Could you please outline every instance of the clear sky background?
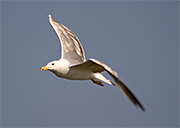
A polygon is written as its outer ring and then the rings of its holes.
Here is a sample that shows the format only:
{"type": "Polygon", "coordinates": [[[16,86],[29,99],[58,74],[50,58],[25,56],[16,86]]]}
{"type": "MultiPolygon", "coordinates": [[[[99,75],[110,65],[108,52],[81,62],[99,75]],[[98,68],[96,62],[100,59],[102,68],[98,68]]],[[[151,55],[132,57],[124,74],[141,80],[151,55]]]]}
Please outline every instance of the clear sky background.
{"type": "MultiPolygon", "coordinates": [[[[0,1],[1,11],[1,107],[1,126],[4,127],[92,127],[179,127],[179,26],[179,1],[166,2],[154,1],[145,2],[141,1],[108,1],[104,2],[100,1],[87,2],[79,1],[55,1],[51,2],[47,1],[30,1],[26,2],[20,1],[16,2],[10,1],[0,1]],[[71,29],[79,38],[85,50],[86,58],[95,58],[105,63],[117,71],[119,77],[130,89],[135,94],[146,109],[145,113],[135,107],[122,93],[118,88],[105,84],[104,88],[94,84],[90,81],[72,81],[59,78],[50,72],[46,71],[40,71],[40,67],[45,65],[50,61],[60,59],[60,45],[56,34],[50,25],[48,19],[48,14],[51,14],[56,20],[71,29]]],[[[105,74],[109,79],[109,76],[105,74]]]]}

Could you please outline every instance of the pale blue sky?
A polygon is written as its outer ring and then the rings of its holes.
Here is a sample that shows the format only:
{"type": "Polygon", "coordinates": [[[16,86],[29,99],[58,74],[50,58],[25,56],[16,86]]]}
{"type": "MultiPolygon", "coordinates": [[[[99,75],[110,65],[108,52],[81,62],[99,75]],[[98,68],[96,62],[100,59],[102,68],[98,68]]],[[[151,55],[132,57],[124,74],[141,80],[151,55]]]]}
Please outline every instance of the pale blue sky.
{"type": "Polygon", "coordinates": [[[46,1],[30,2],[23,2],[1,1],[1,74],[1,126],[4,127],[101,127],[179,127],[179,28],[179,2],[169,2],[151,1],[147,2],[137,1],[112,1],[103,2],[99,1],[88,2],[76,1],[56,1],[50,2],[46,1]],[[139,99],[146,109],[145,113],[135,107],[122,93],[117,87],[113,87],[107,84],[103,87],[98,86],[89,81],[72,81],[58,78],[50,72],[41,72],[40,67],[45,65],[52,60],[59,59],[60,55],[60,45],[57,36],[48,21],[48,14],[51,14],[56,20],[71,29],[79,38],[84,48],[86,54],[86,58],[95,58],[105,63],[117,71],[119,77],[139,99]]]}

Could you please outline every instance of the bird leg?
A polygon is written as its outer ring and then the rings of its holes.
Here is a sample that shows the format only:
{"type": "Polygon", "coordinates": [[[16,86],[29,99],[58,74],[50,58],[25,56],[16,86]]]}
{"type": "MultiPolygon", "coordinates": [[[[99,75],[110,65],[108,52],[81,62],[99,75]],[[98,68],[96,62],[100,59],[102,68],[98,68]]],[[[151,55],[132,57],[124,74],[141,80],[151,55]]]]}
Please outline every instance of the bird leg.
{"type": "Polygon", "coordinates": [[[97,84],[101,86],[105,86],[104,85],[101,81],[97,81],[93,79],[91,79],[93,83],[97,84]]]}

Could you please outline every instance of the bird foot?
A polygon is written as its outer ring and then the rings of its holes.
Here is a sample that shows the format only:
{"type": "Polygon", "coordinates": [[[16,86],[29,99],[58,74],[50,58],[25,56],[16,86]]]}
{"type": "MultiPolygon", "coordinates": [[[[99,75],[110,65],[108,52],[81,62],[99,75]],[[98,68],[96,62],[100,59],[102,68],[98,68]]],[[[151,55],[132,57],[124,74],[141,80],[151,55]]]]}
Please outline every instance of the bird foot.
{"type": "Polygon", "coordinates": [[[97,81],[93,79],[91,79],[93,83],[97,84],[101,86],[105,86],[104,85],[101,81],[97,81]]]}

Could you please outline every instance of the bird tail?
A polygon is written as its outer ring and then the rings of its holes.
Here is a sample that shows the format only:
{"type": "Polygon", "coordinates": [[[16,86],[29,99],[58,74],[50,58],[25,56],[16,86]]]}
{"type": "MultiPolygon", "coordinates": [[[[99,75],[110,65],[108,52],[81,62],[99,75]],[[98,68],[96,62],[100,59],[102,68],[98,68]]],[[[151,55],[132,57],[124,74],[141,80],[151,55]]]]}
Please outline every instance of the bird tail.
{"type": "Polygon", "coordinates": [[[95,76],[95,78],[100,80],[108,84],[116,86],[116,84],[115,84],[111,81],[107,79],[100,73],[96,73],[95,76]]]}

